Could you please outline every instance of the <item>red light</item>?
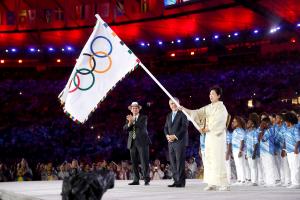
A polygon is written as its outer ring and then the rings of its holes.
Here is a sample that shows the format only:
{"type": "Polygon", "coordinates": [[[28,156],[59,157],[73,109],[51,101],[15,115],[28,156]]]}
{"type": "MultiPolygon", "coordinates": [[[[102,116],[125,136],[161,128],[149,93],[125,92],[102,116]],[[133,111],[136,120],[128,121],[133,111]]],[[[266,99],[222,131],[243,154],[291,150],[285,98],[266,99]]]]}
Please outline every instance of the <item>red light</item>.
{"type": "Polygon", "coordinates": [[[291,38],[291,40],[289,40],[293,43],[296,43],[296,39],[295,38],[291,38]]]}
{"type": "Polygon", "coordinates": [[[1,60],[1,64],[5,63],[5,61],[3,60],[1,60]]]}
{"type": "Polygon", "coordinates": [[[193,56],[195,53],[193,50],[190,54],[193,56]]]}
{"type": "Polygon", "coordinates": [[[24,62],[20,59],[19,61],[18,59],[18,63],[22,64],[20,63],[24,62]]]}
{"type": "Polygon", "coordinates": [[[61,59],[57,59],[56,62],[59,63],[61,62],[61,59]]]}
{"type": "Polygon", "coordinates": [[[174,52],[173,54],[172,52],[171,57],[175,57],[176,56],[174,52]]]}

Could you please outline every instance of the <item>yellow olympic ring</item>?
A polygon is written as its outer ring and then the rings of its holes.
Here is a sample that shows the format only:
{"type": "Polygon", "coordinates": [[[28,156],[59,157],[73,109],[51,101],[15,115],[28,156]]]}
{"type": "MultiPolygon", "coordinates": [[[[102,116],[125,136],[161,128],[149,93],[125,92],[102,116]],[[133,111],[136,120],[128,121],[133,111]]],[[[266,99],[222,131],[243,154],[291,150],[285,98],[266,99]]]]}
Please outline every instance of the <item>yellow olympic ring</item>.
{"type": "MultiPolygon", "coordinates": [[[[102,54],[106,56],[109,60],[109,64],[107,68],[106,66],[106,68],[102,70],[98,70],[94,69],[95,72],[100,74],[103,73],[107,72],[111,67],[112,63],[112,59],[111,58],[107,53],[102,51],[99,51],[95,53],[95,54],[99,55],[97,54],[102,54]]],[[[91,61],[92,61],[94,55],[92,55],[91,57],[90,55],[89,61],[89,65],[92,70],[92,65],[91,61]]]]}

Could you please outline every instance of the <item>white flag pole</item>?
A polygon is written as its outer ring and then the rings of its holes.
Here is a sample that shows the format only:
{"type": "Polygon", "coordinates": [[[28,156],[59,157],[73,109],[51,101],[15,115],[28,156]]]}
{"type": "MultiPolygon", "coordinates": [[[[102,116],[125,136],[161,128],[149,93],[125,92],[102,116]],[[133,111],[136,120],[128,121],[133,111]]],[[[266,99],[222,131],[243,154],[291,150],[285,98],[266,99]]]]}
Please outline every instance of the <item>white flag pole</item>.
{"type": "MultiPolygon", "coordinates": [[[[146,72],[155,82],[167,95],[179,108],[180,105],[179,104],[174,98],[161,84],[147,68],[141,63],[139,64],[146,72]]],[[[186,116],[192,123],[198,131],[200,131],[200,127],[197,124],[190,116],[185,110],[182,110],[182,111],[186,116]]]]}

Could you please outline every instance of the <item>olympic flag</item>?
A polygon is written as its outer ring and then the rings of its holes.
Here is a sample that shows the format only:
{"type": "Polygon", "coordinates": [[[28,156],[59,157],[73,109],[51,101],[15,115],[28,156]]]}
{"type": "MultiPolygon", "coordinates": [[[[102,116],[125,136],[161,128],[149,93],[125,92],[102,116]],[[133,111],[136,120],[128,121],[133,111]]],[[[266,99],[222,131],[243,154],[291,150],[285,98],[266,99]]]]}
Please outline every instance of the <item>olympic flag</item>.
{"type": "Polygon", "coordinates": [[[78,123],[84,123],[92,112],[96,109],[98,104],[103,101],[109,91],[113,89],[118,82],[124,78],[127,74],[135,69],[140,62],[136,56],[133,53],[101,18],[99,15],[96,14],[97,22],[91,35],[83,48],[69,79],[66,86],[60,94],[59,98],[64,107],[65,113],[73,120],[78,123]]]}
{"type": "MultiPolygon", "coordinates": [[[[99,103],[104,100],[109,91],[113,89],[118,82],[124,78],[127,74],[135,69],[139,64],[145,71],[165,93],[168,97],[174,101],[177,106],[180,106],[174,98],[161,84],[153,75],[140,61],[126,45],[120,39],[102,19],[96,14],[97,22],[92,33],[84,47],[71,74],[66,86],[60,94],[59,98],[64,106],[65,113],[73,120],[78,123],[84,123],[92,112],[96,109],[99,103]]],[[[200,128],[194,120],[183,110],[184,113],[197,129],[200,130],[200,128]]]]}

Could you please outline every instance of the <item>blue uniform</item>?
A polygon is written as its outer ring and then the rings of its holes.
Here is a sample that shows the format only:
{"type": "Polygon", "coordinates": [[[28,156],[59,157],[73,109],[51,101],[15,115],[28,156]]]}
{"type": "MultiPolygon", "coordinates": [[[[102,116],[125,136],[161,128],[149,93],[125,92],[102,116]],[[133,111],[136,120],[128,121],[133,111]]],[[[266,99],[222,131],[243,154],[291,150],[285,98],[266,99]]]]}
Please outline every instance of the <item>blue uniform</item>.
{"type": "MultiPolygon", "coordinates": [[[[246,153],[247,157],[252,157],[254,150],[254,146],[259,143],[258,142],[259,131],[258,129],[255,129],[247,131],[246,138],[247,138],[246,141],[246,153]]],[[[257,148],[256,153],[257,157],[259,154],[259,148],[257,148]]]]}
{"type": "Polygon", "coordinates": [[[232,133],[229,131],[227,131],[226,134],[226,144],[231,144],[232,142],[232,133]]]}
{"type": "Polygon", "coordinates": [[[201,151],[204,151],[205,149],[205,140],[206,134],[202,134],[204,135],[200,135],[200,145],[201,151]]]}
{"type": "Polygon", "coordinates": [[[265,130],[264,135],[261,142],[260,143],[260,154],[266,153],[269,154],[274,155],[275,151],[274,141],[275,139],[274,128],[272,127],[268,128],[270,129],[265,130]]]}
{"type": "Polygon", "coordinates": [[[240,147],[241,141],[245,140],[245,134],[246,136],[244,129],[240,128],[237,128],[233,131],[232,136],[232,150],[235,151],[239,151],[240,147]]]}
{"type": "Polygon", "coordinates": [[[286,130],[284,135],[285,139],[286,149],[287,153],[289,153],[294,152],[296,143],[300,141],[300,134],[299,129],[295,126],[291,126],[293,127],[288,127],[286,130]]]}
{"type": "Polygon", "coordinates": [[[282,126],[276,125],[274,127],[274,141],[275,151],[276,153],[280,153],[283,148],[284,142],[285,138],[284,140],[284,135],[286,131],[286,127],[287,128],[285,124],[280,125],[282,126]]]}

